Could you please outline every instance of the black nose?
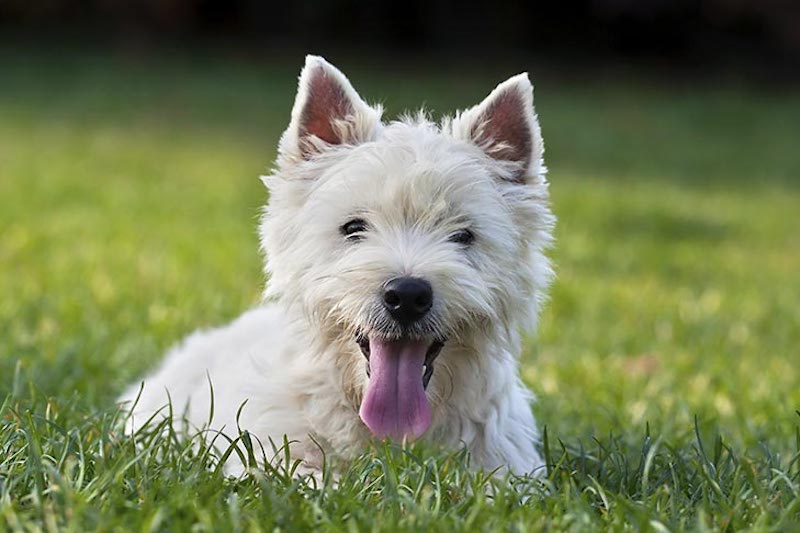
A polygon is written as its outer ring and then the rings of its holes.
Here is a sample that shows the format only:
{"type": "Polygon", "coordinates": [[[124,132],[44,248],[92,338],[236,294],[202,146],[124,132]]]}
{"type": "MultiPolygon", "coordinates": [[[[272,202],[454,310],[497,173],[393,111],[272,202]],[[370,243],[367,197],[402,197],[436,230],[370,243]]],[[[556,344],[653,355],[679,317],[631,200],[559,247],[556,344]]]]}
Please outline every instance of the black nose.
{"type": "Polygon", "coordinates": [[[430,310],[433,300],[433,292],[430,283],[422,279],[409,277],[391,279],[384,287],[383,299],[384,307],[388,310],[392,317],[402,325],[407,326],[420,319],[430,310]]]}

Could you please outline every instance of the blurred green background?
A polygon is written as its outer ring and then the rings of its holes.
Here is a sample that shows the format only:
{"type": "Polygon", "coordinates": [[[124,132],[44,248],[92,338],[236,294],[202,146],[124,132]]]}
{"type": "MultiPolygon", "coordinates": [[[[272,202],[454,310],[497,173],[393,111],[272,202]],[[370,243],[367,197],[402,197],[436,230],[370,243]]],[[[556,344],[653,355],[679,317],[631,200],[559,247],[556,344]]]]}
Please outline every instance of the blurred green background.
{"type": "Polygon", "coordinates": [[[413,0],[397,5],[359,0],[275,4],[252,0],[76,1],[0,1],[0,529],[245,530],[288,528],[445,530],[478,529],[718,528],[796,528],[800,506],[800,37],[800,3],[780,0],[497,2],[468,6],[449,0],[413,0]],[[450,459],[369,452],[344,474],[351,481],[319,490],[279,476],[227,479],[193,446],[151,436],[123,437],[114,416],[115,395],[157,363],[167,348],[196,328],[220,325],[259,302],[264,281],[255,224],[268,195],[258,178],[272,166],[278,137],[287,125],[304,54],[319,53],[344,70],[365,99],[384,103],[389,118],[424,105],[435,118],[479,102],[497,83],[518,72],[530,71],[545,141],[554,210],[559,220],[552,254],[558,275],[537,336],[525,341],[522,377],[539,396],[535,410],[549,437],[549,491],[527,501],[506,483],[485,498],[483,487],[450,459]]]}
{"type": "MultiPolygon", "coordinates": [[[[536,85],[536,103],[545,136],[554,210],[559,219],[554,255],[558,276],[537,340],[526,345],[523,377],[538,393],[540,419],[560,438],[576,441],[597,434],[642,430],[646,424],[678,440],[692,431],[692,417],[749,447],[763,439],[787,447],[793,438],[800,398],[798,359],[800,340],[800,150],[800,95],[789,86],[630,76],[584,80],[526,63],[502,65],[373,64],[348,54],[328,58],[345,71],[365,98],[385,102],[389,117],[424,104],[435,116],[477,103],[499,80],[528,68],[536,85]]],[[[255,228],[259,210],[269,196],[257,178],[270,167],[278,137],[287,123],[302,54],[266,59],[221,53],[148,55],[74,50],[56,52],[33,48],[0,55],[0,347],[0,395],[8,391],[18,361],[44,395],[62,397],[77,394],[87,410],[107,408],[123,386],[152,366],[170,344],[195,328],[223,323],[258,301],[263,282],[255,228]]]]}
{"type": "Polygon", "coordinates": [[[534,80],[558,225],[554,256],[558,277],[537,338],[526,343],[522,376],[538,395],[537,413],[551,435],[573,445],[615,433],[637,442],[647,426],[670,445],[689,446],[696,414],[702,431],[713,431],[747,452],[766,444],[777,453],[796,451],[800,382],[800,71],[800,11],[794,4],[777,2],[654,2],[502,3],[470,11],[443,1],[408,2],[402,14],[360,1],[270,7],[260,2],[178,1],[136,4],[109,2],[4,2],[0,13],[0,396],[73,399],[81,414],[108,411],[121,388],[153,366],[167,348],[193,329],[221,324],[258,302],[263,281],[255,227],[259,211],[269,196],[257,177],[269,170],[280,133],[286,126],[304,53],[320,53],[345,71],[366,100],[384,102],[389,118],[424,105],[435,117],[478,103],[499,81],[526,69],[534,80]],[[37,393],[19,391],[29,379],[37,393]],[[13,379],[18,368],[27,379],[13,379]]]}

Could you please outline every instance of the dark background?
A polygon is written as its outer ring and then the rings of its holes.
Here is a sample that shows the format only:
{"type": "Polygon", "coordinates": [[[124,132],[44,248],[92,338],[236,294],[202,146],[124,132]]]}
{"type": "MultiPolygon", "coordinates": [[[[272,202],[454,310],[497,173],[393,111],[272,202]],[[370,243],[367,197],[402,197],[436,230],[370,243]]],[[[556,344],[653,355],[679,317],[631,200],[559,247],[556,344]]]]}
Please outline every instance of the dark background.
{"type": "Polygon", "coordinates": [[[144,0],[139,2],[118,0],[0,0],[0,40],[7,49],[16,45],[98,44],[133,54],[145,54],[171,47],[176,49],[223,48],[238,54],[260,56],[266,54],[301,52],[349,53],[365,60],[392,57],[424,62],[444,58],[459,64],[486,62],[510,63],[523,58],[564,70],[621,67],[640,69],[666,69],[696,76],[733,76],[765,82],[800,78],[800,2],[789,0],[581,0],[573,2],[517,2],[506,0],[476,4],[451,0],[410,0],[394,3],[365,0],[347,0],[270,3],[253,0],[144,0]]]}

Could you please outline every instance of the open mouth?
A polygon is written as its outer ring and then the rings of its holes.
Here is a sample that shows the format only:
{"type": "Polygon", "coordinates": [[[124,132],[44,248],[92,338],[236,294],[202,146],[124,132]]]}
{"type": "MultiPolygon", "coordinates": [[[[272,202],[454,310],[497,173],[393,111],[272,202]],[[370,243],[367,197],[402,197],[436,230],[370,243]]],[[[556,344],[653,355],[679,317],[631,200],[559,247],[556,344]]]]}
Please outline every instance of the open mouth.
{"type": "Polygon", "coordinates": [[[418,438],[427,430],[431,420],[430,408],[425,391],[434,372],[434,362],[445,342],[438,340],[413,339],[409,338],[389,339],[374,335],[359,335],[356,340],[367,360],[368,383],[359,412],[361,419],[375,436],[381,438],[388,437],[397,440],[418,438]]]}
{"type": "MultiPolygon", "coordinates": [[[[426,390],[433,374],[434,368],[433,363],[440,353],[444,345],[445,340],[434,340],[427,349],[423,366],[422,380],[423,386],[426,390]]],[[[366,370],[368,377],[371,376],[370,363],[370,357],[371,351],[369,338],[364,334],[357,336],[356,341],[360,348],[362,353],[366,359],[366,370]]]]}

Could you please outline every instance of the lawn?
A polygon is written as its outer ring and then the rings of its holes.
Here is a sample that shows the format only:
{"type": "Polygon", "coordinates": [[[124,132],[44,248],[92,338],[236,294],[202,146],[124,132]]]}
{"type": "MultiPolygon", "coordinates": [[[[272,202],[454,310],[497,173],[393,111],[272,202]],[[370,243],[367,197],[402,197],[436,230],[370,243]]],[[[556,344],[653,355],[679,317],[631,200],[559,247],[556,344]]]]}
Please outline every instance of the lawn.
{"type": "MultiPolygon", "coordinates": [[[[525,344],[523,378],[537,393],[536,413],[546,430],[545,453],[551,466],[543,486],[525,479],[493,480],[466,470],[467,456],[417,448],[377,447],[343,469],[338,486],[294,479],[283,469],[226,479],[200,436],[190,446],[155,428],[133,440],[122,435],[112,401],[124,386],[154,364],[166,348],[197,327],[221,324],[258,301],[263,282],[254,224],[267,194],[257,177],[270,166],[278,136],[287,122],[301,56],[274,62],[216,56],[199,61],[177,55],[152,58],[5,51],[0,62],[0,530],[294,530],[313,527],[333,530],[618,529],[792,530],[800,527],[800,98],[796,90],[667,79],[578,80],[532,70],[546,144],[554,209],[559,219],[554,257],[559,274],[537,338],[525,344]]],[[[436,114],[475,103],[516,67],[482,70],[417,66],[392,69],[344,59],[339,62],[365,97],[385,101],[390,116],[423,103],[436,114]]],[[[247,453],[246,437],[237,447],[247,453]]]]}

